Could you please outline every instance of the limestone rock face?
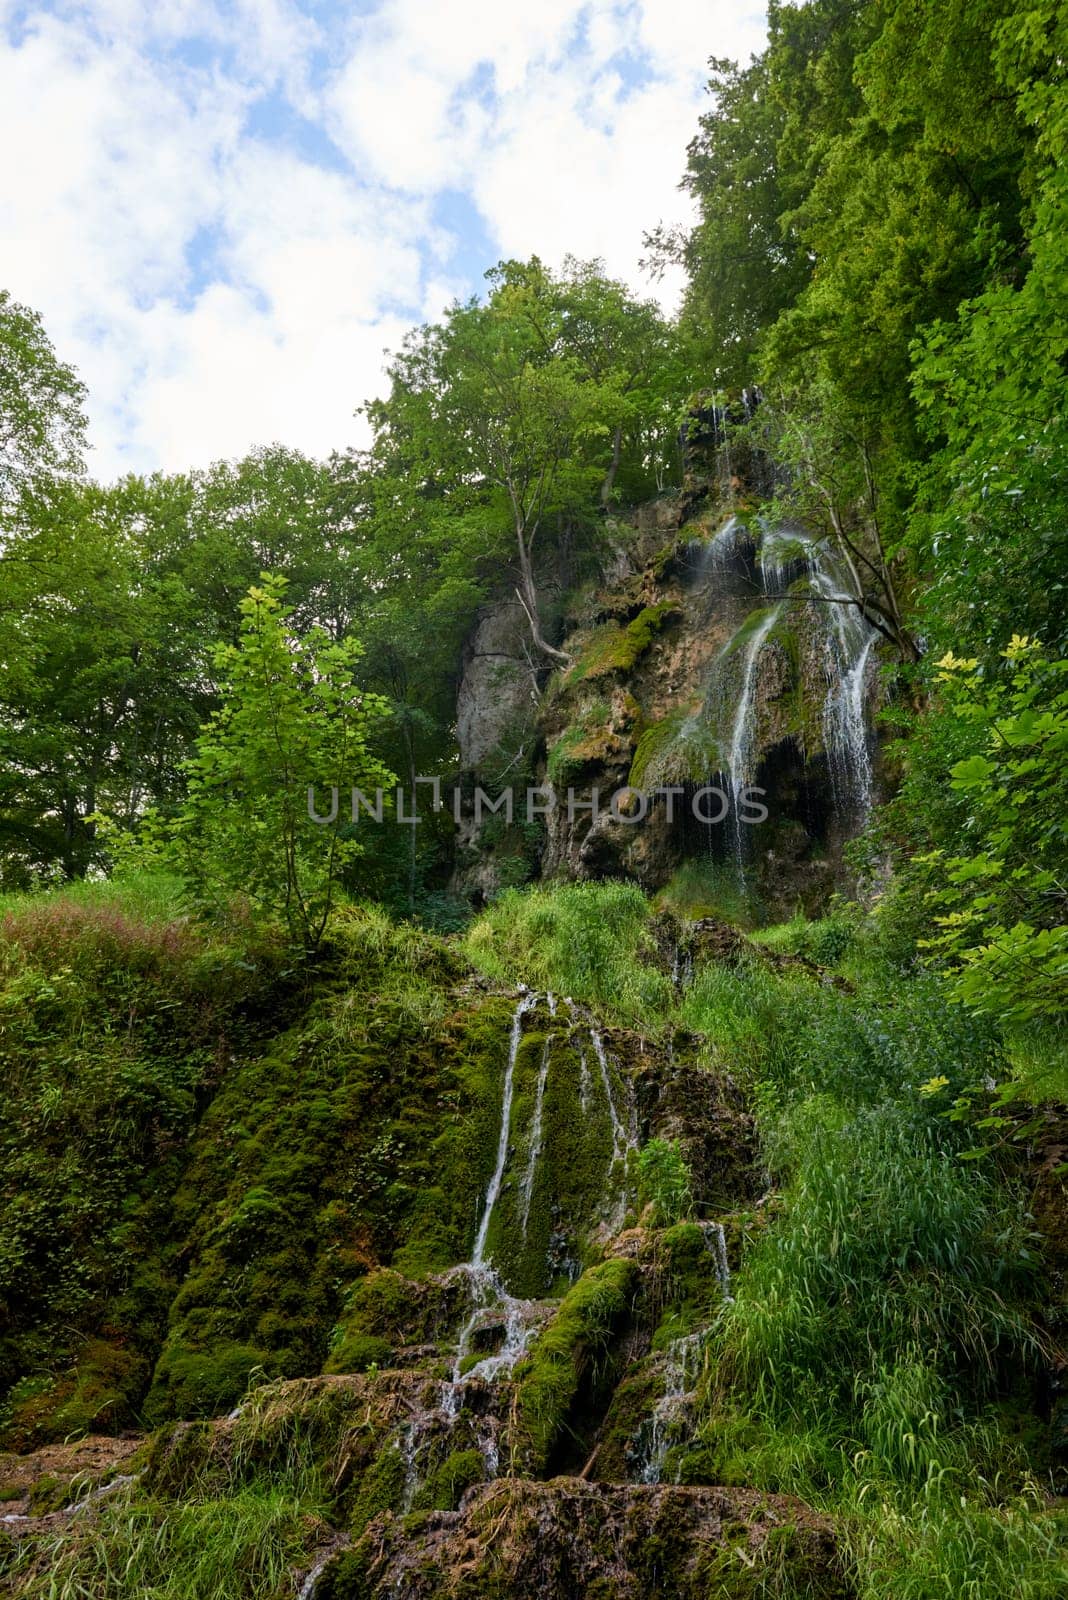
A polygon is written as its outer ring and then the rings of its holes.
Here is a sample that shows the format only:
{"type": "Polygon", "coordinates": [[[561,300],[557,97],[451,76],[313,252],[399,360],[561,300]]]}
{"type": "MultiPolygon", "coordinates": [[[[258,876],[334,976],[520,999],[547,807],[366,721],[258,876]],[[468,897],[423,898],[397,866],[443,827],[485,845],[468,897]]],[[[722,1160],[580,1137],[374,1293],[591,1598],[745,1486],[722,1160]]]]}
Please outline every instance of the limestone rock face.
{"type": "Polygon", "coordinates": [[[457,700],[456,732],[462,769],[467,773],[481,770],[513,728],[530,721],[530,714],[537,701],[537,681],[531,665],[527,625],[517,601],[504,599],[485,609],[467,642],[457,700]]]}
{"type": "Polygon", "coordinates": [[[829,1524],[789,1497],[736,1489],[594,1484],[569,1477],[546,1483],[515,1480],[474,1490],[457,1512],[430,1513],[416,1533],[405,1533],[396,1519],[384,1519],[370,1526],[360,1546],[325,1569],[314,1593],[323,1600],[350,1600],[402,1594],[409,1600],[438,1600],[462,1594],[489,1600],[572,1600],[583,1595],[639,1600],[662,1592],[694,1600],[714,1592],[742,1594],[742,1582],[771,1557],[780,1578],[788,1571],[800,1591],[822,1600],[848,1596],[829,1524]],[[665,1570],[670,1572],[670,1592],[663,1587],[665,1570]]]}
{"type": "Polygon", "coordinates": [[[551,784],[557,807],[527,831],[462,827],[459,887],[486,893],[530,877],[631,877],[655,892],[688,862],[708,880],[747,899],[767,912],[817,911],[834,889],[851,886],[841,847],[862,825],[881,779],[875,715],[881,693],[877,634],[848,599],[849,580],[834,549],[805,529],[773,525],[753,509],[732,509],[717,494],[695,488],[686,494],[666,495],[610,526],[601,582],[577,593],[565,618],[564,645],[572,666],[551,672],[527,661],[518,606],[488,611],[472,636],[459,700],[458,731],[465,768],[486,787],[510,770],[512,782],[551,784]],[[749,784],[762,790],[767,819],[755,824],[742,803],[749,784]]]}

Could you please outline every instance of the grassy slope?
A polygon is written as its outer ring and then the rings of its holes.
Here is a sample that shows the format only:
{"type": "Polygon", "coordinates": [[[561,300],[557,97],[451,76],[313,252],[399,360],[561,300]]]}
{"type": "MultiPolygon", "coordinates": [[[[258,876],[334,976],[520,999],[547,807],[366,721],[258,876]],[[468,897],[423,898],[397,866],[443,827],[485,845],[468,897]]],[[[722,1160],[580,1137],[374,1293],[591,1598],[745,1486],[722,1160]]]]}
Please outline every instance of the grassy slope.
{"type": "MultiPolygon", "coordinates": [[[[482,1064],[509,1006],[468,992],[459,951],[368,912],[344,918],[313,992],[269,943],[208,937],[176,918],[164,886],[84,894],[8,906],[0,998],[7,1150],[20,1152],[4,1183],[3,1267],[10,1309],[3,1340],[13,1439],[226,1408],[254,1367],[284,1374],[318,1369],[367,1269],[401,1251],[405,1271],[461,1259],[492,1139],[493,1099],[482,1064]]],[[[707,1059],[742,1085],[758,1109],[765,1163],[777,1193],[753,1218],[745,1260],[714,1334],[695,1434],[669,1463],[684,1482],[726,1482],[793,1491],[834,1514],[854,1554],[863,1596],[1055,1596],[1068,1576],[1062,1518],[1049,1494],[1056,1460],[1042,1391],[1064,1308],[1043,1281],[1041,1251],[1022,1198],[1021,1154],[1010,1146],[974,1161],[975,1133],[944,1115],[958,1089],[1005,1070],[999,1043],[943,1005],[935,981],[887,962],[885,945],[847,916],[769,937],[853,974],[855,993],[817,983],[802,968],[702,963],[680,996],[661,969],[645,901],[629,886],[577,886],[503,898],[467,935],[466,952],[495,978],[552,988],[649,1034],[688,1029],[708,1036],[707,1059]]],[[[185,1480],[177,1502],[163,1488],[121,1491],[55,1552],[53,1593],[274,1596],[299,1547],[314,1543],[330,1489],[312,1469],[278,1457],[251,1458],[227,1479],[185,1480]],[[135,1587],[106,1587],[103,1571],[124,1570],[135,1587]]],[[[530,1425],[539,1431],[570,1381],[562,1320],[524,1378],[530,1425]]],[[[15,1563],[8,1589],[27,1597],[41,1580],[15,1563]]]]}
{"type": "Polygon", "coordinates": [[[627,886],[574,886],[503,898],[470,933],[467,949],[500,979],[537,968],[540,979],[654,1029],[680,1025],[706,1035],[717,1059],[744,1083],[758,1107],[764,1158],[778,1194],[762,1228],[755,1229],[734,1296],[714,1335],[696,1439],[674,1464],[683,1481],[742,1484],[793,1492],[836,1515],[855,1553],[859,1589],[865,1597],[1054,1596],[1068,1579],[1068,1522],[1056,1494],[1065,1488],[1064,1418],[1047,1428],[1039,1418],[1066,1318],[1063,1283],[1045,1281],[1043,1258],[1059,1243],[1038,1236],[1026,1202],[1032,1180],[1021,1148],[1004,1139],[984,1156],[984,1131],[947,1115],[955,1100],[989,1077],[1001,1083],[1011,1068],[1002,1042],[943,999],[937,980],[901,962],[893,930],[844,910],[816,925],[798,921],[764,936],[765,946],[850,973],[850,990],[813,982],[803,969],[750,959],[733,968],[708,962],[676,1001],[647,968],[650,941],[639,895],[627,886]]]}

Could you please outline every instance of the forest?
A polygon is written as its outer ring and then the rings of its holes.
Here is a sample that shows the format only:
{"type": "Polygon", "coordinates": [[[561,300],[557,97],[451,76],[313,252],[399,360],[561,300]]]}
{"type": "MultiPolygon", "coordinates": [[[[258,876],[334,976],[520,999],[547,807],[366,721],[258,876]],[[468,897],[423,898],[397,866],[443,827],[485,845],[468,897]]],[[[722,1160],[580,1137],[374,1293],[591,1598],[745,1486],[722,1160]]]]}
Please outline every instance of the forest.
{"type": "Polygon", "coordinates": [[[1056,1600],[1068,1579],[1068,15],[1046,0],[771,0],[766,48],[746,65],[712,60],[705,110],[680,163],[694,223],[647,233],[649,278],[682,268],[687,288],[674,316],[583,258],[507,260],[391,353],[384,396],[354,405],[353,447],[320,461],[276,442],[203,469],[99,481],[89,472],[85,387],[35,310],[0,290],[0,1589],[11,1600],[757,1600],[1056,1600]],[[654,800],[647,819],[589,809],[594,789],[654,800]],[[748,828],[738,806],[755,785],[769,818],[748,828]],[[533,817],[509,798],[534,790],[555,802],[533,817]],[[725,798],[718,826],[696,807],[709,792],[725,798]],[[380,822],[347,801],[384,794],[380,822]]]}

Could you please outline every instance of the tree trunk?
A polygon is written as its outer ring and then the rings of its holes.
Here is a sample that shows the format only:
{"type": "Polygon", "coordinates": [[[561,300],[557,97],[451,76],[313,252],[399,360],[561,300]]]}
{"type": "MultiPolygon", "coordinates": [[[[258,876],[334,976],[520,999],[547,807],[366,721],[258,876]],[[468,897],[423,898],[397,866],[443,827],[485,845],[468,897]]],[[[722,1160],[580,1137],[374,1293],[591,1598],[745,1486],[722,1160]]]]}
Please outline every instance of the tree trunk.
{"type": "Polygon", "coordinates": [[[521,531],[517,530],[520,568],[520,583],[515,590],[519,602],[527,618],[534,645],[541,653],[559,665],[569,667],[573,664],[573,657],[552,645],[545,639],[541,629],[536,585],[534,579],[529,547],[521,531]]]}
{"type": "Polygon", "coordinates": [[[614,431],[612,455],[611,460],[600,490],[600,503],[603,509],[607,509],[610,501],[621,458],[622,432],[622,425],[618,423],[614,431]]]}

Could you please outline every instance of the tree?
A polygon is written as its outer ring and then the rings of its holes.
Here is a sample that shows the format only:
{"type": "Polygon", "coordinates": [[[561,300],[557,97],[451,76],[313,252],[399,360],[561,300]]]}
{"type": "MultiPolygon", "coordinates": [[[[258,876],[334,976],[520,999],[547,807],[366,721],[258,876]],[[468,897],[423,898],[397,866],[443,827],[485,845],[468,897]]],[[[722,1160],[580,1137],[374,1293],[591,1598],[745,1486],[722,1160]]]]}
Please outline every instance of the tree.
{"type": "Polygon", "coordinates": [[[6,541],[0,638],[0,881],[21,887],[56,873],[78,877],[99,859],[94,814],[131,828],[146,806],[173,808],[184,794],[184,767],[199,730],[217,704],[213,646],[237,641],[241,622],[240,601],[265,566],[283,572],[297,629],[321,622],[335,638],[348,630],[361,595],[351,576],[350,530],[331,516],[332,480],[327,469],[295,452],[273,447],[192,475],[129,477],[108,488],[77,477],[55,481],[24,510],[6,541]]]}
{"type": "Polygon", "coordinates": [[[47,500],[37,501],[34,527],[23,522],[7,544],[7,603],[0,614],[0,651],[6,668],[0,681],[0,875],[8,886],[23,886],[58,872],[69,879],[82,875],[96,858],[93,817],[98,811],[131,822],[147,803],[173,795],[180,782],[180,765],[211,706],[210,661],[193,598],[174,574],[161,570],[155,538],[159,496],[139,480],[131,479],[109,490],[81,480],[54,486],[47,500]]]}
{"type": "Polygon", "coordinates": [[[558,554],[575,521],[610,499],[623,458],[625,433],[656,387],[667,340],[654,308],[637,306],[621,286],[603,278],[594,265],[571,264],[559,279],[536,260],[504,263],[489,274],[490,298],[452,306],[442,322],[412,333],[390,367],[391,393],[366,409],[377,433],[372,456],[380,480],[380,498],[389,500],[414,539],[441,552],[443,580],[469,583],[481,567],[498,568],[511,543],[514,587],[540,658],[566,665],[569,658],[546,637],[540,594],[539,553],[555,536],[558,554]]]}
{"type": "Polygon", "coordinates": [[[924,624],[938,645],[968,649],[993,666],[1010,631],[1041,636],[1049,650],[1068,648],[1068,420],[1065,413],[1065,371],[1068,364],[1068,87],[1063,68],[1068,28],[1055,7],[1041,6],[1012,11],[996,34],[995,64],[1002,94],[1014,105],[1033,138],[1022,183],[1029,200],[1020,260],[1000,260],[989,287],[962,302],[954,318],[934,322],[915,347],[914,389],[924,433],[936,448],[920,484],[908,539],[931,577],[924,624]]]}
{"type": "Polygon", "coordinates": [[[169,823],[150,822],[148,844],[181,873],[198,904],[223,913],[236,897],[246,897],[257,912],[283,919],[294,939],[310,954],[319,947],[342,873],[363,851],[352,833],[349,795],[353,785],[369,794],[393,784],[396,778],[372,752],[372,742],[389,709],[383,698],[360,689],[354,674],[363,649],[353,637],[334,642],[318,627],[299,637],[291,631],[285,579],[267,573],[242,602],[240,643],[220,646],[215,656],[222,703],[202,731],[195,755],[188,765],[188,794],[177,816],[169,823]],[[319,823],[310,815],[313,797],[317,813],[330,819],[319,823]],[[330,804],[331,791],[338,790],[336,807],[330,804]]]}
{"type": "Polygon", "coordinates": [[[1041,1022],[1063,1027],[1068,1011],[1068,816],[1065,776],[1068,756],[1068,662],[1049,660],[1036,640],[1016,635],[1002,653],[1004,670],[992,678],[981,673],[977,658],[958,658],[948,651],[939,663],[940,714],[958,724],[972,752],[952,765],[948,780],[959,802],[953,830],[916,861],[938,933],[922,942],[949,965],[951,991],[972,1010],[1014,1027],[1041,1022]]]}
{"type": "Polygon", "coordinates": [[[85,441],[84,388],[71,367],[58,360],[38,314],[14,301],[8,293],[0,290],[0,522],[7,523],[23,500],[44,492],[53,476],[81,473],[85,441]]]}

